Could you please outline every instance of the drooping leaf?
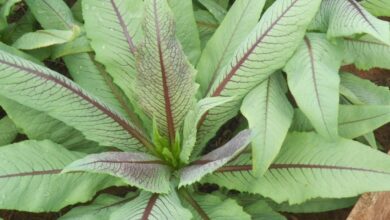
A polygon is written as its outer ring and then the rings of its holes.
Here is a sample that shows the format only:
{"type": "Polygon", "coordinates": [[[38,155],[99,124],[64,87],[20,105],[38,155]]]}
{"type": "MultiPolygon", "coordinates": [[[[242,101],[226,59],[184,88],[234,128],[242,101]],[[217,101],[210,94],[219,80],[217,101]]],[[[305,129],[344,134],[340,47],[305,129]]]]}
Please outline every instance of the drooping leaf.
{"type": "Polygon", "coordinates": [[[282,76],[277,74],[272,76],[249,93],[244,100],[241,109],[242,114],[245,116],[249,124],[249,128],[253,131],[252,151],[253,159],[253,165],[254,171],[261,175],[266,171],[279,152],[291,124],[293,116],[293,109],[286,96],[283,88],[281,84],[284,80],[282,76]]]}
{"type": "Polygon", "coordinates": [[[135,46],[138,42],[142,34],[140,26],[141,20],[143,13],[143,0],[103,0],[99,1],[93,0],[82,0],[83,14],[87,35],[91,40],[91,45],[96,53],[96,59],[106,67],[107,71],[112,77],[114,81],[130,99],[133,97],[134,90],[133,85],[135,77],[135,59],[134,54],[136,50],[135,46]]]}
{"type": "Polygon", "coordinates": [[[8,25],[8,23],[7,19],[10,14],[11,13],[13,8],[17,3],[21,2],[21,0],[7,0],[2,6],[1,4],[0,11],[0,30],[1,30],[5,29],[8,25]]]}
{"type": "Polygon", "coordinates": [[[130,201],[138,195],[135,193],[129,193],[123,198],[108,194],[101,195],[94,200],[92,204],[87,204],[89,205],[77,207],[72,209],[63,216],[60,217],[59,220],[81,220],[79,219],[86,220],[106,220],[110,218],[111,213],[122,207],[125,203],[130,201]]]}
{"type": "Polygon", "coordinates": [[[319,30],[327,33],[328,38],[347,37],[363,34],[368,34],[385,43],[390,44],[390,31],[389,24],[386,22],[376,18],[368,12],[355,0],[323,0],[319,12],[311,25],[310,29],[315,30],[319,30]]]}
{"type": "Polygon", "coordinates": [[[252,217],[245,212],[244,212],[243,208],[237,202],[232,199],[226,198],[228,199],[222,199],[217,196],[213,195],[204,195],[190,194],[186,194],[181,197],[184,197],[183,205],[187,208],[193,213],[193,218],[191,219],[198,220],[210,219],[215,220],[223,220],[227,219],[232,220],[243,220],[247,219],[248,220],[252,217]]]}
{"type": "Polygon", "coordinates": [[[18,133],[18,129],[16,127],[14,123],[10,118],[6,116],[0,119],[0,146],[3,146],[11,143],[16,137],[18,133]]]}
{"type": "Polygon", "coordinates": [[[390,58],[390,44],[385,44],[368,36],[364,36],[358,39],[344,38],[345,49],[345,53],[344,62],[348,64],[353,63],[360,69],[366,70],[371,68],[378,67],[390,69],[390,63],[388,62],[390,58]]]}
{"type": "Polygon", "coordinates": [[[72,163],[66,167],[63,172],[84,171],[96,173],[103,173],[122,178],[122,180],[131,185],[149,191],[157,193],[167,193],[170,188],[170,180],[171,172],[169,167],[164,162],[157,158],[148,154],[140,153],[114,152],[104,152],[106,153],[92,154],[85,157],[72,163]]]}
{"type": "Polygon", "coordinates": [[[308,34],[297,51],[288,63],[284,69],[287,73],[289,87],[299,107],[311,121],[318,133],[330,139],[334,139],[338,136],[337,125],[338,116],[339,94],[338,95],[340,79],[338,73],[338,71],[341,65],[342,55],[341,49],[327,41],[325,35],[321,34],[308,34]]]}
{"type": "Polygon", "coordinates": [[[200,180],[204,176],[215,171],[227,163],[242,152],[247,146],[251,140],[251,132],[248,130],[244,130],[238,134],[232,139],[224,145],[213,151],[203,156],[198,160],[195,161],[191,164],[183,168],[180,172],[180,181],[179,186],[183,186],[191,184],[200,180]]]}
{"type": "Polygon", "coordinates": [[[144,220],[151,219],[157,219],[182,220],[191,219],[192,215],[191,212],[183,207],[182,206],[178,197],[174,190],[167,194],[153,194],[142,191],[138,197],[131,201],[125,204],[119,209],[110,215],[110,220],[127,220],[140,219],[144,220]]]}
{"type": "Polygon", "coordinates": [[[196,10],[194,14],[195,14],[196,23],[199,31],[200,38],[201,44],[201,48],[204,48],[206,44],[218,27],[219,25],[218,21],[211,15],[211,13],[205,10],[196,10]]]}
{"type": "Polygon", "coordinates": [[[65,43],[71,41],[75,36],[75,32],[66,30],[39,30],[35,32],[28,33],[19,38],[13,45],[15,47],[19,49],[26,50],[28,50],[40,48],[65,43]]]}
{"type": "Polygon", "coordinates": [[[213,0],[198,0],[214,17],[220,24],[223,21],[226,14],[227,13],[225,9],[215,1],[213,0]]]}
{"type": "Polygon", "coordinates": [[[252,1],[248,0],[244,0],[242,1],[236,1],[231,8],[215,33],[207,43],[203,51],[197,67],[198,72],[197,77],[197,81],[200,85],[200,92],[203,97],[211,85],[222,68],[227,65],[232,58],[236,50],[240,44],[247,36],[257,23],[260,17],[265,1],[265,0],[252,1]]]}
{"type": "Polygon", "coordinates": [[[248,92],[278,69],[282,68],[298,46],[304,35],[306,27],[314,16],[320,4],[320,0],[281,0],[272,5],[267,11],[246,40],[240,46],[227,66],[221,71],[212,87],[208,96],[237,96],[237,101],[228,103],[214,108],[204,115],[199,127],[197,141],[197,148],[202,148],[205,144],[226,121],[235,116],[239,109],[241,100],[248,92]]]}
{"type": "Polygon", "coordinates": [[[376,16],[390,16],[390,2],[386,0],[365,0],[361,2],[361,5],[372,14],[376,16]]]}
{"type": "Polygon", "coordinates": [[[174,20],[166,0],[149,0],[145,2],[145,18],[143,28],[145,33],[145,37],[138,51],[138,72],[137,76],[136,91],[140,105],[148,115],[156,120],[158,127],[162,134],[168,137],[170,143],[173,145],[176,133],[180,131],[182,125],[187,112],[195,105],[195,97],[196,87],[194,78],[196,72],[187,60],[185,55],[181,48],[179,41],[175,38],[175,31],[174,20]]]}
{"type": "Polygon", "coordinates": [[[173,13],[175,18],[176,28],[176,35],[182,46],[183,50],[188,58],[188,59],[194,66],[197,63],[201,52],[199,34],[197,28],[193,9],[192,0],[168,0],[169,5],[173,13]]]}
{"type": "Polygon", "coordinates": [[[94,196],[96,192],[107,187],[117,185],[124,185],[120,180],[104,175],[77,173],[67,174],[59,174],[65,165],[83,156],[83,154],[68,151],[61,146],[49,141],[25,141],[19,143],[6,146],[0,148],[0,208],[34,212],[58,211],[62,208],[69,205],[88,201],[94,196]]]}
{"type": "Polygon", "coordinates": [[[95,98],[90,95],[74,83],[61,75],[46,68],[0,51],[0,94],[8,98],[34,109],[45,113],[75,128],[83,133],[87,139],[95,141],[104,146],[114,146],[123,150],[137,150],[141,149],[143,145],[151,147],[151,145],[144,135],[137,130],[131,123],[126,120],[120,115],[95,98]]]}
{"type": "Polygon", "coordinates": [[[364,192],[383,191],[389,190],[390,174],[390,156],[354,141],[345,139],[330,142],[320,136],[313,133],[294,133],[288,136],[280,153],[266,174],[262,177],[253,176],[250,158],[245,155],[228,165],[221,168],[215,173],[204,178],[203,182],[217,183],[221,186],[245,192],[258,193],[279,203],[286,201],[290,204],[298,204],[310,199],[319,197],[324,198],[344,198],[356,196],[364,192]]]}
{"type": "Polygon", "coordinates": [[[348,73],[341,73],[340,76],[341,78],[340,93],[349,99],[352,103],[357,104],[381,105],[390,105],[390,92],[389,88],[384,87],[375,85],[373,82],[358,77],[352,74],[348,73]]]}

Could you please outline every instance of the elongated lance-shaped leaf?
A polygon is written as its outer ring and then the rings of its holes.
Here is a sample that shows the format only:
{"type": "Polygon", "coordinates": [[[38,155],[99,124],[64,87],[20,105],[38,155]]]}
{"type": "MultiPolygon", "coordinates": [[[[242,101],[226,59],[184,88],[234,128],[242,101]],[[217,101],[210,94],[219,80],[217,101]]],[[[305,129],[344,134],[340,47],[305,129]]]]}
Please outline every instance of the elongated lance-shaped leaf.
{"type": "Polygon", "coordinates": [[[293,109],[285,94],[286,92],[281,85],[284,81],[283,75],[275,74],[261,84],[249,93],[244,100],[241,109],[242,114],[245,116],[249,124],[249,127],[253,132],[252,150],[253,154],[253,166],[255,171],[260,175],[264,174],[277,155],[282,145],[291,124],[293,116],[293,109]]]}
{"type": "Polygon", "coordinates": [[[57,45],[52,48],[51,58],[56,59],[64,56],[88,52],[93,52],[93,50],[90,45],[90,43],[85,33],[80,33],[80,35],[75,39],[67,43],[61,44],[62,45],[57,45]]]}
{"type": "MultiPolygon", "coordinates": [[[[385,124],[390,122],[390,105],[340,105],[339,110],[339,116],[338,125],[340,136],[352,139],[366,134],[385,124]]],[[[308,120],[301,111],[295,111],[294,122],[292,126],[292,130],[299,131],[312,131],[314,130],[312,126],[308,120]]]]}
{"type": "Polygon", "coordinates": [[[288,63],[284,69],[287,73],[289,87],[299,107],[305,114],[319,133],[325,137],[332,139],[338,137],[337,125],[339,98],[339,85],[340,81],[338,73],[341,64],[342,56],[342,50],[328,42],[324,34],[308,34],[297,51],[288,63]]]}
{"type": "Polygon", "coordinates": [[[213,15],[216,20],[220,23],[223,21],[226,14],[226,9],[225,9],[215,1],[211,0],[199,0],[200,3],[213,15]]]}
{"type": "Polygon", "coordinates": [[[357,104],[383,105],[390,105],[390,90],[386,87],[378,86],[372,82],[368,80],[363,79],[350,73],[341,73],[341,83],[340,90],[341,94],[348,98],[352,103],[357,104]]]}
{"type": "Polygon", "coordinates": [[[390,2],[386,0],[365,0],[361,2],[361,5],[372,14],[376,16],[390,16],[390,2]]]}
{"type": "Polygon", "coordinates": [[[390,69],[390,62],[389,64],[390,56],[390,44],[385,44],[369,36],[364,36],[358,39],[344,38],[345,52],[344,62],[348,64],[353,63],[360,69],[370,69],[375,67],[379,67],[383,68],[390,69]]]}
{"type": "Polygon", "coordinates": [[[326,32],[329,38],[342,37],[347,37],[362,34],[368,34],[385,43],[390,44],[390,31],[389,24],[386,22],[376,18],[368,12],[355,0],[324,0],[321,5],[320,10],[310,26],[310,29],[326,32]]]}
{"type": "Polygon", "coordinates": [[[180,181],[179,186],[183,186],[191,184],[200,180],[204,176],[215,171],[227,163],[235,157],[245,149],[251,140],[251,134],[250,130],[244,130],[238,134],[232,139],[224,145],[213,151],[205,155],[188,166],[183,168],[180,172],[180,181]]]}
{"type": "Polygon", "coordinates": [[[25,106],[9,99],[0,96],[0,104],[5,110],[9,116],[20,130],[20,132],[25,134],[30,140],[50,140],[71,150],[85,152],[97,152],[105,149],[101,147],[95,142],[86,140],[82,133],[74,128],[44,113],[25,106]]]}
{"type": "Polygon", "coordinates": [[[169,181],[171,174],[170,168],[162,161],[155,157],[147,154],[141,153],[115,152],[104,152],[106,153],[92,154],[82,159],[75,161],[66,167],[62,172],[83,171],[98,173],[104,173],[121,178],[130,185],[149,191],[157,193],[167,193],[170,188],[170,183],[169,181]]]}
{"type": "Polygon", "coordinates": [[[192,0],[168,0],[169,5],[174,15],[176,24],[176,33],[177,37],[180,42],[187,57],[190,62],[194,65],[197,63],[201,52],[200,45],[200,41],[199,34],[196,23],[193,9],[193,5],[192,0]]]}
{"type": "Polygon", "coordinates": [[[219,185],[244,192],[257,193],[270,198],[279,203],[287,201],[291,204],[298,204],[310,199],[319,197],[324,198],[344,198],[356,196],[365,192],[380,191],[385,191],[389,190],[390,177],[390,156],[354,141],[340,138],[338,141],[328,141],[324,139],[319,135],[312,133],[294,133],[288,136],[280,153],[263,178],[252,175],[249,155],[245,155],[211,175],[205,178],[204,182],[218,183],[219,185]]]}
{"type": "Polygon", "coordinates": [[[15,123],[7,116],[0,119],[0,146],[3,146],[11,143],[16,137],[18,133],[18,128],[17,130],[15,123]]]}
{"type": "Polygon", "coordinates": [[[140,26],[143,9],[143,0],[102,0],[98,1],[94,0],[82,0],[83,14],[87,35],[91,40],[91,45],[96,53],[96,60],[104,65],[116,84],[121,88],[128,98],[132,99],[134,91],[133,87],[136,69],[135,64],[135,57],[136,45],[142,34],[140,26]]]}
{"type": "Polygon", "coordinates": [[[34,212],[41,212],[58,211],[62,208],[69,205],[88,201],[100,190],[111,186],[120,185],[124,185],[119,179],[104,175],[79,173],[65,174],[59,174],[64,167],[69,163],[85,155],[69,151],[61,146],[47,140],[45,141],[26,141],[15,144],[5,146],[0,148],[0,202],[0,208],[34,212]]]}
{"type": "Polygon", "coordinates": [[[104,146],[114,146],[123,150],[140,150],[142,145],[152,147],[147,138],[119,114],[107,106],[102,102],[91,96],[85,91],[68,79],[59,74],[48,69],[4,52],[0,52],[0,94],[31,108],[41,111],[75,128],[83,133],[87,139],[95,141],[104,146]]]}
{"type": "Polygon", "coordinates": [[[218,21],[213,17],[211,13],[206,10],[197,10],[194,12],[195,16],[196,22],[199,32],[201,44],[201,48],[204,48],[206,44],[218,27],[219,25],[218,21]]]}
{"type": "Polygon", "coordinates": [[[210,110],[199,125],[197,148],[202,148],[205,144],[225,122],[236,115],[240,106],[240,100],[252,89],[261,82],[268,78],[268,76],[284,66],[287,61],[299,45],[304,35],[307,26],[315,14],[320,4],[320,0],[282,0],[276,2],[267,10],[260,21],[246,40],[244,41],[236,52],[231,61],[218,75],[217,79],[213,85],[208,96],[237,96],[238,101],[234,102],[230,102],[210,110]]]}
{"type": "Polygon", "coordinates": [[[76,30],[72,31],[66,30],[57,30],[51,29],[53,30],[39,30],[35,32],[33,32],[27,33],[20,37],[13,45],[15,47],[19,49],[28,50],[36,49],[49,46],[61,44],[68,42],[74,39],[75,36],[77,31],[76,30]]]}
{"type": "Polygon", "coordinates": [[[222,68],[228,64],[234,54],[235,51],[243,40],[244,40],[257,23],[260,17],[265,1],[265,0],[252,1],[250,0],[244,0],[242,1],[236,1],[231,8],[215,33],[207,43],[203,51],[197,67],[198,72],[197,77],[197,81],[200,85],[200,91],[202,96],[204,96],[211,85],[222,68]]]}
{"type": "Polygon", "coordinates": [[[135,220],[133,219],[148,220],[168,219],[171,220],[181,220],[192,219],[192,215],[190,211],[182,207],[181,203],[176,193],[173,189],[169,194],[154,194],[142,191],[138,197],[131,201],[125,204],[119,209],[110,215],[110,220],[135,220]]]}
{"type": "Polygon", "coordinates": [[[145,37],[139,49],[138,63],[137,88],[137,92],[140,104],[144,110],[148,113],[151,118],[155,118],[159,129],[162,131],[161,133],[169,138],[171,145],[174,143],[176,132],[179,132],[185,117],[190,108],[194,106],[195,100],[196,85],[194,80],[195,74],[194,70],[187,60],[185,55],[181,48],[179,41],[175,38],[175,30],[174,19],[167,3],[166,0],[147,0],[145,3],[145,18],[143,26],[145,37]]]}
{"type": "Polygon", "coordinates": [[[25,2],[36,18],[44,29],[54,29],[67,30],[71,30],[75,24],[75,22],[72,13],[69,8],[63,0],[25,0],[25,2]]]}
{"type": "Polygon", "coordinates": [[[248,213],[244,212],[243,208],[233,199],[222,199],[217,196],[213,195],[198,195],[193,193],[183,192],[181,189],[181,195],[184,206],[189,209],[194,214],[192,219],[197,220],[203,220],[207,219],[212,220],[223,220],[227,219],[232,220],[248,220],[252,218],[248,213]]]}
{"type": "Polygon", "coordinates": [[[83,206],[77,207],[72,209],[64,215],[59,218],[59,220],[77,220],[81,219],[86,220],[106,220],[110,218],[111,213],[115,211],[121,207],[128,202],[137,197],[137,193],[135,191],[134,193],[130,192],[124,198],[108,194],[103,194],[99,196],[90,204],[83,206]]]}

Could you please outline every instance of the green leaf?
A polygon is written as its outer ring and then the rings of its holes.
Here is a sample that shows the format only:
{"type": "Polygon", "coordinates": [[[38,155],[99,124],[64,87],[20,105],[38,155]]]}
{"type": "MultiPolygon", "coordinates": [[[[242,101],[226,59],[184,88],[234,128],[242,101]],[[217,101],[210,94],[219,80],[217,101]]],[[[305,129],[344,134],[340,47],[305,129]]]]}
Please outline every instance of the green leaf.
{"type": "Polygon", "coordinates": [[[176,133],[180,131],[182,124],[187,113],[195,104],[195,93],[197,88],[194,79],[195,75],[195,71],[192,66],[188,62],[179,42],[175,36],[175,32],[174,19],[167,3],[166,0],[149,0],[145,2],[145,18],[143,28],[145,37],[140,47],[138,48],[137,65],[138,72],[136,86],[136,92],[139,103],[150,118],[155,118],[159,129],[163,135],[169,138],[169,143],[173,146],[176,133]]]}
{"type": "Polygon", "coordinates": [[[68,151],[61,146],[49,141],[26,141],[6,146],[0,148],[0,208],[32,212],[41,212],[58,211],[65,206],[88,201],[94,196],[96,192],[107,187],[117,185],[124,185],[119,180],[105,175],[87,174],[80,173],[64,174],[59,174],[65,165],[81,157],[82,154],[68,151]]]}
{"type": "Polygon", "coordinates": [[[1,130],[0,137],[0,146],[3,146],[12,143],[12,142],[16,137],[18,133],[18,129],[16,127],[14,123],[10,118],[6,116],[0,119],[0,132],[1,130]]]}
{"type": "Polygon", "coordinates": [[[245,212],[249,213],[251,215],[252,219],[253,220],[286,220],[286,218],[282,215],[273,210],[265,201],[260,200],[260,201],[255,202],[245,207],[244,208],[245,212]]]}
{"type": "Polygon", "coordinates": [[[35,31],[36,20],[35,19],[30,10],[27,10],[25,14],[17,21],[14,23],[8,25],[7,28],[2,31],[2,35],[1,36],[2,42],[10,45],[23,35],[27,33],[35,31]]]}
{"type": "Polygon", "coordinates": [[[201,48],[204,48],[206,44],[218,27],[219,25],[218,21],[212,16],[212,14],[205,10],[198,10],[194,12],[195,16],[196,22],[199,32],[201,44],[201,48]]]}
{"type": "Polygon", "coordinates": [[[143,0],[134,0],[130,1],[124,0],[82,0],[83,13],[87,35],[91,40],[91,45],[96,53],[96,60],[104,65],[107,71],[112,77],[115,84],[119,86],[130,100],[134,97],[134,91],[133,84],[135,80],[136,66],[135,59],[136,45],[142,35],[140,28],[141,19],[143,15],[143,0]]]}
{"type": "Polygon", "coordinates": [[[266,171],[279,152],[291,124],[293,116],[293,109],[286,96],[283,88],[281,84],[284,80],[282,75],[277,74],[272,76],[249,93],[245,98],[241,107],[241,111],[249,123],[249,127],[253,132],[254,137],[252,143],[253,165],[254,171],[261,175],[266,171]]]}
{"type": "Polygon", "coordinates": [[[352,103],[357,104],[381,105],[390,105],[390,92],[388,88],[375,85],[374,83],[368,80],[363,79],[350,73],[340,73],[341,81],[340,90],[341,94],[348,98],[352,103]]]}
{"type": "Polygon", "coordinates": [[[215,1],[213,0],[198,0],[203,6],[207,8],[209,12],[213,15],[216,20],[220,23],[223,21],[226,14],[227,13],[225,9],[215,1]]]}
{"type": "Polygon", "coordinates": [[[372,14],[376,16],[390,16],[390,2],[386,0],[365,0],[361,2],[361,5],[372,14]]]}
{"type": "Polygon", "coordinates": [[[197,63],[201,52],[199,34],[197,28],[193,9],[192,0],[168,0],[169,5],[172,11],[175,18],[176,26],[176,35],[182,46],[184,51],[190,62],[194,65],[197,63]]]}
{"type": "Polygon", "coordinates": [[[63,216],[60,217],[59,220],[81,220],[79,219],[86,220],[106,220],[110,218],[111,213],[115,211],[121,207],[127,202],[131,201],[136,195],[136,193],[128,193],[125,198],[114,196],[109,194],[105,194],[101,195],[94,200],[92,204],[89,204],[85,206],[80,206],[72,209],[63,216]]]}
{"type": "Polygon", "coordinates": [[[365,10],[356,0],[327,0],[322,2],[319,12],[313,21],[309,29],[314,30],[319,30],[323,32],[327,32],[327,38],[347,37],[362,34],[368,34],[383,42],[383,43],[390,44],[390,31],[388,22],[378,19],[365,10]]]}
{"type": "Polygon", "coordinates": [[[76,1],[71,8],[72,13],[75,19],[80,22],[84,23],[84,21],[82,13],[82,0],[76,0],[76,1]]]}
{"type": "Polygon", "coordinates": [[[28,50],[40,48],[65,43],[70,41],[74,39],[75,35],[75,32],[66,30],[39,30],[35,32],[28,33],[19,38],[13,45],[15,47],[19,49],[28,50]]]}
{"type": "Polygon", "coordinates": [[[289,87],[299,107],[309,119],[319,134],[330,139],[334,139],[338,137],[337,124],[338,116],[339,94],[338,95],[340,79],[338,73],[341,64],[342,56],[342,50],[338,47],[330,43],[323,34],[308,34],[294,55],[284,69],[287,73],[289,87]]]}
{"type": "Polygon", "coordinates": [[[192,215],[191,212],[183,207],[182,206],[178,197],[174,190],[167,194],[153,194],[142,191],[138,197],[131,201],[125,204],[121,208],[114,212],[110,215],[110,220],[119,220],[148,219],[159,219],[180,220],[184,220],[191,219],[192,215]]]}
{"type": "Polygon", "coordinates": [[[161,193],[167,193],[170,188],[170,180],[171,172],[169,167],[164,162],[157,158],[148,154],[140,153],[114,152],[104,152],[106,153],[94,154],[89,155],[79,160],[75,161],[66,167],[62,172],[84,171],[96,173],[105,173],[116,177],[120,177],[122,180],[130,185],[152,192],[161,193]]]}
{"type": "Polygon", "coordinates": [[[0,96],[0,105],[4,108],[8,115],[14,122],[21,132],[27,135],[28,138],[32,140],[50,140],[67,148],[67,149],[84,152],[96,152],[103,149],[96,143],[85,139],[81,132],[73,128],[60,121],[53,118],[44,113],[25,106],[9,99],[0,96]]]}
{"type": "Polygon", "coordinates": [[[147,138],[129,122],[120,115],[108,107],[103,103],[90,95],[70,80],[59,74],[48,69],[30,62],[0,51],[0,90],[0,94],[8,98],[34,109],[45,113],[75,128],[83,133],[87,139],[95,141],[104,146],[114,146],[123,150],[138,150],[142,149],[142,145],[152,148],[147,138]]]}
{"type": "Polygon", "coordinates": [[[63,0],[25,0],[25,2],[36,18],[44,29],[72,30],[74,28],[75,22],[73,18],[72,12],[63,0]]]}
{"type": "Polygon", "coordinates": [[[13,47],[8,45],[1,42],[0,43],[0,50],[17,56],[28,60],[33,62],[37,64],[43,65],[43,63],[39,61],[39,60],[32,56],[17,49],[13,47]]]}
{"type": "Polygon", "coordinates": [[[348,64],[353,63],[360,69],[368,70],[375,67],[379,67],[383,68],[390,69],[390,63],[388,62],[390,58],[390,44],[385,44],[368,36],[364,36],[358,39],[344,38],[345,49],[345,53],[344,62],[348,64]]]}
{"type": "Polygon", "coordinates": [[[260,21],[248,37],[241,45],[235,53],[231,61],[222,70],[219,74],[208,95],[212,97],[219,96],[237,96],[237,101],[227,103],[212,109],[208,113],[204,115],[199,127],[197,141],[197,148],[203,148],[205,144],[225,122],[236,115],[240,107],[241,99],[252,89],[267,78],[277,70],[283,67],[296,49],[304,36],[306,27],[314,16],[320,4],[320,0],[281,0],[276,2],[265,12],[260,21]]]}
{"type": "Polygon", "coordinates": [[[209,153],[203,156],[198,160],[194,162],[180,170],[180,180],[179,187],[191,184],[200,180],[204,176],[215,171],[227,163],[241,153],[247,146],[251,140],[251,134],[250,130],[244,130],[238,134],[232,139],[224,145],[209,153]]]}
{"type": "Polygon", "coordinates": [[[327,141],[320,136],[313,133],[294,133],[288,136],[280,153],[264,177],[255,177],[251,171],[250,159],[247,155],[222,168],[218,171],[204,179],[203,182],[217,183],[222,186],[244,192],[257,193],[270,198],[276,202],[280,203],[286,201],[290,204],[298,204],[311,199],[319,197],[324,198],[344,198],[356,196],[365,192],[384,191],[389,190],[390,182],[390,156],[376,150],[354,141],[340,138],[338,141],[327,141]]]}
{"type": "Polygon", "coordinates": [[[223,220],[227,219],[232,220],[243,220],[247,219],[248,220],[252,217],[245,212],[244,212],[243,208],[237,202],[232,199],[222,199],[217,196],[211,195],[204,195],[192,194],[189,196],[182,196],[186,201],[182,204],[187,208],[193,213],[193,218],[191,219],[198,220],[210,219],[215,220],[223,220]]]}
{"type": "Polygon", "coordinates": [[[87,38],[85,34],[81,35],[69,42],[60,45],[56,45],[56,46],[52,48],[52,52],[51,57],[54,59],[56,59],[64,56],[76,54],[80,53],[91,52],[93,51],[87,38]]]}
{"type": "Polygon", "coordinates": [[[8,25],[8,23],[7,19],[10,14],[11,12],[12,14],[12,10],[15,5],[16,4],[22,1],[20,0],[8,0],[4,3],[5,4],[1,6],[0,11],[0,30],[1,30],[5,29],[8,25]]]}
{"type": "Polygon", "coordinates": [[[200,85],[200,90],[202,97],[208,92],[209,88],[222,68],[227,65],[232,58],[236,50],[240,44],[248,35],[258,22],[265,2],[265,0],[259,0],[257,1],[236,1],[231,8],[223,21],[215,33],[207,43],[203,51],[197,67],[198,72],[197,77],[197,81],[200,85]]]}

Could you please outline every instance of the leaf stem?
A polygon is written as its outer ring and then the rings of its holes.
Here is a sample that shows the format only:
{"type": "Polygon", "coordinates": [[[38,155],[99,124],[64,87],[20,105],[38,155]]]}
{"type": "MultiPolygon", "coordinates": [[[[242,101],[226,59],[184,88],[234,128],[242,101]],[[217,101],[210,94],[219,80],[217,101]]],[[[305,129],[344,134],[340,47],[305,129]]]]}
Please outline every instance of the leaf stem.
{"type": "Polygon", "coordinates": [[[200,206],[191,196],[185,188],[181,188],[180,190],[179,188],[179,193],[188,203],[189,204],[195,209],[203,220],[210,220],[210,218],[200,206]]]}

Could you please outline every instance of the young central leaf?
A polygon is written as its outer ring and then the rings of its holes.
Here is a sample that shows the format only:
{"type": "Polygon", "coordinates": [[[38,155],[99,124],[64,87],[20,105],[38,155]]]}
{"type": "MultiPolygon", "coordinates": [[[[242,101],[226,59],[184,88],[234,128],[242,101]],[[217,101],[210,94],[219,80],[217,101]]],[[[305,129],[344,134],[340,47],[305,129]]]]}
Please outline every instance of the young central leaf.
{"type": "Polygon", "coordinates": [[[196,89],[194,78],[195,72],[187,60],[179,42],[175,36],[175,28],[173,16],[166,2],[162,0],[146,0],[145,17],[143,27],[145,35],[144,41],[139,49],[139,53],[137,57],[138,63],[137,87],[136,91],[142,107],[149,116],[155,118],[161,133],[169,138],[171,145],[174,141],[176,132],[178,131],[188,110],[192,107],[195,102],[194,96],[196,89]]]}

